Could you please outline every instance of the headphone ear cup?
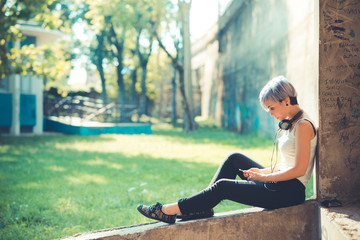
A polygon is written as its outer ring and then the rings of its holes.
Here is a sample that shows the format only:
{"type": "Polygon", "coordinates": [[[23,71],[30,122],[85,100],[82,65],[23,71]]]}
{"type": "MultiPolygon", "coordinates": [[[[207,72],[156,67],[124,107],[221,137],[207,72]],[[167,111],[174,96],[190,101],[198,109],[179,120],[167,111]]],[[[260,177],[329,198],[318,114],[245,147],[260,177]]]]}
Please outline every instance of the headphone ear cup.
{"type": "Polygon", "coordinates": [[[303,110],[300,110],[293,118],[289,120],[287,119],[282,120],[279,124],[279,128],[283,130],[288,130],[292,127],[292,123],[296,120],[303,114],[303,110]]]}
{"type": "Polygon", "coordinates": [[[279,124],[279,128],[283,130],[287,130],[291,128],[292,124],[290,120],[284,119],[286,120],[281,121],[279,124]]]}

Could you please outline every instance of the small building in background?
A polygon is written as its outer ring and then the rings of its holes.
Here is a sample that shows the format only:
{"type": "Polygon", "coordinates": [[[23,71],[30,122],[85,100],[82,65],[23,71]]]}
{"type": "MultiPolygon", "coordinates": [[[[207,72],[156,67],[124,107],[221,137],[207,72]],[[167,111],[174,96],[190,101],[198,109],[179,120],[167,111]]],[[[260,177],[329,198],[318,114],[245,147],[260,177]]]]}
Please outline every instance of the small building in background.
{"type": "MultiPolygon", "coordinates": [[[[38,76],[22,75],[14,74],[1,79],[0,84],[0,133],[15,135],[19,135],[22,133],[26,133],[43,134],[43,81],[42,77],[38,76]]],[[[46,30],[36,23],[26,22],[19,22],[19,29],[25,38],[20,41],[9,44],[9,48],[16,47],[21,48],[22,46],[34,44],[36,47],[46,43],[55,41],[64,35],[59,31],[53,30],[46,30]]]]}

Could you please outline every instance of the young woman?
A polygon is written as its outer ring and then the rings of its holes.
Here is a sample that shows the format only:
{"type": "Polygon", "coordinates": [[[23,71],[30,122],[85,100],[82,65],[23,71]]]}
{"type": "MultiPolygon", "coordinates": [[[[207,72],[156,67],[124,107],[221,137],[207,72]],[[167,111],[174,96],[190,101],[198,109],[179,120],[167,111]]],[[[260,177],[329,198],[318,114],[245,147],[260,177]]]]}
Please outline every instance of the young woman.
{"type": "Polygon", "coordinates": [[[270,116],[280,121],[276,137],[279,144],[281,163],[265,168],[249,158],[239,153],[232,153],[225,159],[218,169],[209,186],[202,191],[190,197],[181,199],[178,202],[164,205],[158,203],[152,206],[138,205],[137,210],[147,217],[169,223],[174,223],[177,217],[186,220],[214,216],[213,208],[225,199],[248,205],[270,209],[285,207],[303,203],[305,199],[305,188],[311,176],[314,163],[315,150],[317,141],[317,136],[313,121],[303,111],[297,103],[297,94],[292,84],[282,75],[269,81],[260,92],[259,98],[261,105],[265,110],[270,112],[270,116]],[[241,180],[235,180],[238,175],[241,180]],[[282,134],[278,139],[277,134],[282,134]]]}

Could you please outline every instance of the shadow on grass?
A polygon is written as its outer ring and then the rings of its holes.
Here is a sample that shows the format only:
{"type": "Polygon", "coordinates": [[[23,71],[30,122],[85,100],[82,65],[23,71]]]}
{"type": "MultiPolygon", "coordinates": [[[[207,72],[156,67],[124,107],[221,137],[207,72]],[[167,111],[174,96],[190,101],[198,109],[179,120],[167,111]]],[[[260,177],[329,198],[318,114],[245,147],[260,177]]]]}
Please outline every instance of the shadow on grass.
{"type": "Polygon", "coordinates": [[[85,142],[83,143],[91,142],[108,141],[112,141],[114,138],[109,135],[101,135],[101,137],[98,136],[100,135],[94,136],[87,136],[71,135],[59,134],[56,134],[52,135],[46,135],[24,136],[0,136],[0,145],[17,144],[22,144],[20,145],[27,144],[38,144],[51,142],[58,143],[66,143],[85,142]]]}
{"type": "Polygon", "coordinates": [[[153,126],[153,134],[167,137],[172,141],[202,144],[217,144],[233,146],[239,147],[239,145],[242,149],[257,148],[264,148],[272,146],[273,140],[269,138],[256,133],[243,135],[235,132],[227,131],[223,129],[214,127],[215,128],[207,127],[200,127],[194,132],[187,133],[183,132],[182,128],[178,127],[161,127],[153,126]]]}
{"type": "MultiPolygon", "coordinates": [[[[153,125],[153,135],[163,136],[169,139],[169,141],[175,141],[181,143],[208,144],[218,144],[239,147],[243,149],[258,148],[264,148],[272,146],[274,140],[256,133],[243,135],[235,132],[227,131],[218,127],[210,127],[208,126],[198,127],[197,131],[188,133],[184,133],[181,126],[173,127],[169,124],[164,123],[164,124],[153,125]]],[[[14,144],[18,144],[22,145],[26,144],[31,145],[52,142],[61,144],[62,143],[84,143],[113,141],[114,139],[111,134],[106,136],[106,134],[94,136],[64,135],[57,135],[34,136],[24,137],[0,136],[0,145],[14,144]],[[27,140],[31,137],[31,141],[27,140]]]]}

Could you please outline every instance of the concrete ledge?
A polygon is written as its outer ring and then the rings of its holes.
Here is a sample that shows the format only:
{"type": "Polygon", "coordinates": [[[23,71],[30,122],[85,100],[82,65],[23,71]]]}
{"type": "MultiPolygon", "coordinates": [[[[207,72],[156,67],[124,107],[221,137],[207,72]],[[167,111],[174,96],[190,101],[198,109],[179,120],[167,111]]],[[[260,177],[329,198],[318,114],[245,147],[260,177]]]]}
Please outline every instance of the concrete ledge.
{"type": "Polygon", "coordinates": [[[218,214],[211,218],[184,222],[180,221],[173,225],[157,222],[120,228],[109,229],[86,233],[81,234],[66,238],[63,240],[87,240],[91,239],[116,240],[139,240],[178,239],[213,240],[246,238],[249,239],[319,239],[318,226],[318,206],[316,201],[306,201],[304,204],[296,206],[269,211],[265,211],[260,208],[253,208],[230,212],[218,214]]]}
{"type": "Polygon", "coordinates": [[[355,204],[351,204],[346,206],[341,207],[327,208],[320,207],[320,215],[321,213],[320,222],[320,228],[322,239],[327,240],[352,239],[356,240],[360,239],[360,203],[355,204]]]}

